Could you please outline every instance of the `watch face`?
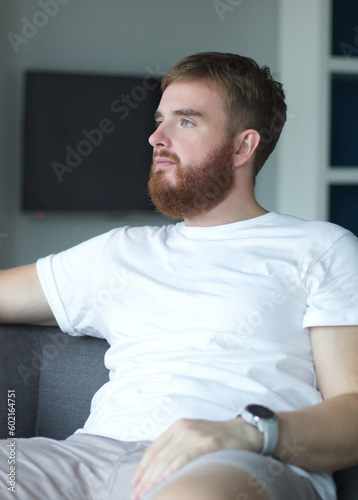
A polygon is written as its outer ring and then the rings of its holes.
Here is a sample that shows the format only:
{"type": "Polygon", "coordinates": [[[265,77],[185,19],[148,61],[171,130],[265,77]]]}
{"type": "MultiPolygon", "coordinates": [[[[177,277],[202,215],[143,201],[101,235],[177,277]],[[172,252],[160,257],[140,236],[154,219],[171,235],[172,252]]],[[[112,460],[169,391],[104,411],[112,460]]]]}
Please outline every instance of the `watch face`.
{"type": "Polygon", "coordinates": [[[259,405],[252,404],[247,406],[247,410],[255,416],[265,419],[270,419],[274,417],[275,416],[274,412],[267,408],[267,407],[259,405]]]}

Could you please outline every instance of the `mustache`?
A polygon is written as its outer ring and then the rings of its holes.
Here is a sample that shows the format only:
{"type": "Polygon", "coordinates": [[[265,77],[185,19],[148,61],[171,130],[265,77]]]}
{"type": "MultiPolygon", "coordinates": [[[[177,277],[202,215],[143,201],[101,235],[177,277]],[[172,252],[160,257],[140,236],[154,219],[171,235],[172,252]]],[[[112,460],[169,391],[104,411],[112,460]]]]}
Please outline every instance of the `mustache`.
{"type": "Polygon", "coordinates": [[[153,155],[153,159],[157,157],[160,157],[167,158],[177,163],[180,163],[180,158],[174,153],[164,150],[159,151],[155,150],[154,149],[153,155]]]}

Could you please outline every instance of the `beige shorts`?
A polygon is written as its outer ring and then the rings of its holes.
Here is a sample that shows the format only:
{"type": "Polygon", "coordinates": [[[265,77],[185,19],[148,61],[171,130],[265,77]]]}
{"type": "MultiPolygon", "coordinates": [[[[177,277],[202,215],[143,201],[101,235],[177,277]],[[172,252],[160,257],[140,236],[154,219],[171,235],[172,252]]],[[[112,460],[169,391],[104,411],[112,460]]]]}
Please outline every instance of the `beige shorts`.
{"type": "MultiPolygon", "coordinates": [[[[63,441],[58,441],[42,437],[0,441],[0,499],[5,500],[38,500],[43,499],[60,500],[129,500],[132,491],[131,478],[140,460],[150,443],[146,441],[138,442],[122,442],[102,437],[84,434],[76,434],[63,441]]],[[[258,488],[265,488],[272,500],[287,500],[287,492],[290,492],[290,500],[322,500],[309,480],[298,475],[287,466],[271,458],[240,450],[224,450],[201,456],[188,464],[175,474],[151,490],[142,500],[150,500],[162,487],[194,467],[218,463],[228,464],[248,472],[256,483],[258,488]],[[280,467],[280,474],[273,473],[269,476],[269,471],[277,471],[280,467]]]]}

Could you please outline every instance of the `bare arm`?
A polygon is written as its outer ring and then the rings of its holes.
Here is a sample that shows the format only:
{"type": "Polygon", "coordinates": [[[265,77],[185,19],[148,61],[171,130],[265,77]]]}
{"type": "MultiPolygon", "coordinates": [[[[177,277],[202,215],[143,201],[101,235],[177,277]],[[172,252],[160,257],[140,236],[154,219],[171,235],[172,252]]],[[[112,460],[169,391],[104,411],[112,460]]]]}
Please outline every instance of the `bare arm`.
{"type": "Polygon", "coordinates": [[[312,346],[319,390],[322,394],[324,401],[318,405],[293,412],[279,413],[280,427],[280,441],[275,456],[284,461],[293,461],[297,465],[312,471],[331,471],[350,466],[358,463],[358,327],[343,326],[341,327],[316,327],[311,329],[312,346]],[[297,450],[290,453],[290,447],[293,443],[297,450]]]}
{"type": "Polygon", "coordinates": [[[43,292],[36,270],[36,264],[30,264],[25,266],[0,271],[0,323],[21,323],[43,325],[58,325],[54,317],[43,292]]]}

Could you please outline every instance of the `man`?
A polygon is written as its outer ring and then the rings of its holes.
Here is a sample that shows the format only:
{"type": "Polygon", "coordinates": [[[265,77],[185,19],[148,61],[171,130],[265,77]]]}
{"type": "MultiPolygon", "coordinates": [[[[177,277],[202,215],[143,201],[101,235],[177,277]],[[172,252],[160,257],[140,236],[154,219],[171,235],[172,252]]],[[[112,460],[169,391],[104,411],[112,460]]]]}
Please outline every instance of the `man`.
{"type": "MultiPolygon", "coordinates": [[[[105,361],[111,372],[110,381],[95,394],[85,427],[64,442],[35,438],[17,441],[19,498],[193,499],[198,500],[335,499],[335,488],[328,472],[358,463],[358,256],[357,240],[350,232],[328,223],[306,221],[265,211],[253,196],[256,175],[276,145],[287,114],[282,86],[252,60],[232,54],[204,53],[184,58],[165,75],[162,83],[163,95],[155,116],[157,127],[149,140],[155,152],[148,186],[155,206],[163,213],[182,222],[162,227],[120,228],[32,265],[0,272],[0,321],[58,325],[68,334],[104,336],[111,345],[105,361]],[[104,304],[100,297],[117,272],[124,272],[129,283],[104,304]],[[69,493],[77,481],[76,497],[69,493]],[[149,416],[156,425],[146,426],[149,416]]],[[[12,498],[3,485],[2,498],[12,498]]]]}

